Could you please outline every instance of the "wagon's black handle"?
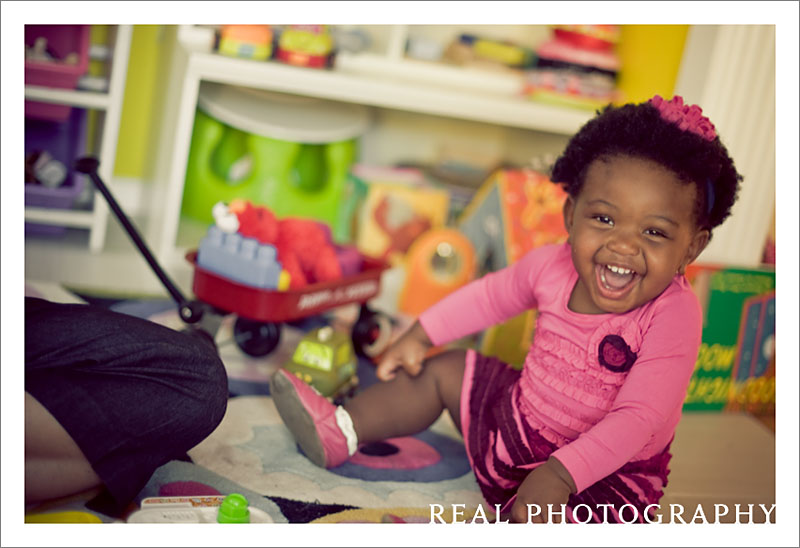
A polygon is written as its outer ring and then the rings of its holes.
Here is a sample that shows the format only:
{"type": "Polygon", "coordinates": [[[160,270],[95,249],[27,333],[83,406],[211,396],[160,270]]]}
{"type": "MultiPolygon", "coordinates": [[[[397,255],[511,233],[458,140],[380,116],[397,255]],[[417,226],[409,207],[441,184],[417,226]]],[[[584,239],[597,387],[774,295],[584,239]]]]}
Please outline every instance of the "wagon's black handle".
{"type": "Polygon", "coordinates": [[[195,301],[188,301],[160,266],[135,227],[128,218],[97,173],[99,162],[97,158],[89,156],[76,159],[74,166],[77,171],[89,176],[129,235],[156,275],[178,305],[180,316],[184,322],[192,324],[200,320],[204,311],[203,305],[195,301]]]}

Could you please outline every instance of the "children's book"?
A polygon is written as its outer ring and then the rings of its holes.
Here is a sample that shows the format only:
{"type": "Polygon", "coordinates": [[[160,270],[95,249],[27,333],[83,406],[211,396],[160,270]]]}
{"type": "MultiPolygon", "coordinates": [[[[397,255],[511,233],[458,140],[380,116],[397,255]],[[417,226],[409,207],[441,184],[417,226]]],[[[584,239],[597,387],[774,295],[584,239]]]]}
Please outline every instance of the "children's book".
{"type": "Polygon", "coordinates": [[[775,272],[773,268],[737,268],[719,265],[689,265],[686,274],[703,307],[703,334],[694,373],[690,381],[683,410],[700,411],[747,411],[758,414],[775,412],[775,272]]]}
{"type": "Polygon", "coordinates": [[[356,244],[360,252],[368,256],[381,259],[394,266],[400,265],[413,242],[428,230],[445,226],[449,208],[449,194],[447,190],[426,184],[398,182],[386,182],[376,179],[367,181],[368,185],[367,195],[361,209],[361,216],[358,228],[356,244]]]}

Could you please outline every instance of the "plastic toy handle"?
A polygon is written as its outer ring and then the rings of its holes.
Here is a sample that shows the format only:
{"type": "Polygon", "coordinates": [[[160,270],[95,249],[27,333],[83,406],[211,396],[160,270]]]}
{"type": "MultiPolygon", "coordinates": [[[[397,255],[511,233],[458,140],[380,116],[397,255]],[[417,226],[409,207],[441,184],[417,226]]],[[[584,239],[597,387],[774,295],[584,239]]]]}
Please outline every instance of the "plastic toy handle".
{"type": "Polygon", "coordinates": [[[77,159],[74,166],[78,172],[88,175],[101,193],[112,210],[150,266],[159,279],[178,305],[181,318],[187,323],[196,323],[202,317],[203,307],[197,303],[192,303],[188,301],[157,262],[135,227],[122,210],[108,188],[97,173],[99,162],[96,157],[88,156],[77,159]]]}

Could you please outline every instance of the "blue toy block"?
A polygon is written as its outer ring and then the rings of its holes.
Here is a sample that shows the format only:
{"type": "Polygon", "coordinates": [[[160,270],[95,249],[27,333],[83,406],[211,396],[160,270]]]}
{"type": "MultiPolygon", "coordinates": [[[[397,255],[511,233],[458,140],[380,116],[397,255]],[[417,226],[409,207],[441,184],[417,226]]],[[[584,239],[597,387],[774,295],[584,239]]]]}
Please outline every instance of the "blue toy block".
{"type": "Polygon", "coordinates": [[[216,226],[211,226],[198,247],[197,263],[199,267],[240,283],[258,288],[273,289],[278,289],[282,267],[276,258],[277,252],[274,246],[267,244],[262,244],[255,239],[244,237],[237,233],[225,233],[216,226]]]}

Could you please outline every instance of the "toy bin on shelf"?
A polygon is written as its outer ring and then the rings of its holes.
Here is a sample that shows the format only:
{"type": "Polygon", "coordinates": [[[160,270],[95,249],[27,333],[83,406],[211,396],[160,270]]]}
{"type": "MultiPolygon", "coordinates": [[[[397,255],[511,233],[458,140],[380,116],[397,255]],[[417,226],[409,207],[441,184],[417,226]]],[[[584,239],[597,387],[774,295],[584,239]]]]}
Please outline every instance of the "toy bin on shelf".
{"type": "Polygon", "coordinates": [[[181,211],[184,216],[209,224],[213,223],[212,208],[219,201],[229,202],[236,197],[269,207],[277,217],[295,216],[316,219],[329,225],[336,241],[348,240],[351,221],[346,212],[353,210],[345,205],[355,194],[349,171],[357,156],[357,138],[368,128],[369,111],[363,106],[288,95],[203,81],[200,89],[187,167],[181,211]]]}
{"type": "MultiPolygon", "coordinates": [[[[55,88],[75,89],[79,78],[87,72],[89,59],[90,25],[25,25],[26,58],[25,63],[25,85],[40,86],[55,88]]],[[[25,101],[25,117],[57,121],[65,121],[73,108],[68,105],[52,104],[32,101],[25,101]]]]}
{"type": "MultiPolygon", "coordinates": [[[[50,187],[42,184],[32,183],[25,183],[25,206],[58,209],[71,209],[84,190],[85,178],[72,170],[72,166],[76,158],[82,156],[86,149],[86,111],[81,109],[73,109],[64,123],[25,118],[25,159],[37,152],[47,152],[56,162],[60,162],[66,170],[66,177],[58,187],[50,187]]],[[[61,226],[25,222],[26,234],[49,234],[56,235],[64,233],[66,229],[61,226]]]]}

